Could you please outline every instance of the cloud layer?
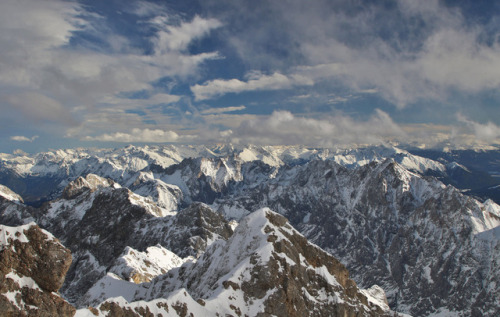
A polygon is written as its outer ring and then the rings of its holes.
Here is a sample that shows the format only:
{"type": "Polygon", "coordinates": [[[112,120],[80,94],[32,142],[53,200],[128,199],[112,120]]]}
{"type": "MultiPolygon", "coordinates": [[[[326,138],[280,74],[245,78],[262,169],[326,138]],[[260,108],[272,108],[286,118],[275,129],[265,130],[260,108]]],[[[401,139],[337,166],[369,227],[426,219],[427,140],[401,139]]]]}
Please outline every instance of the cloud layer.
{"type": "MultiPolygon", "coordinates": [[[[307,74],[294,84],[297,85],[310,85],[319,78],[354,89],[377,89],[382,97],[399,107],[404,107],[421,100],[429,99],[439,101],[446,99],[452,91],[457,90],[467,93],[474,93],[497,88],[500,84],[500,42],[497,34],[467,19],[459,8],[449,7],[436,0],[426,1],[398,0],[386,6],[375,3],[362,4],[355,1],[312,1],[305,5],[299,0],[267,3],[257,9],[244,6],[238,8],[226,2],[228,10],[219,14],[235,24],[245,23],[244,31],[228,34],[230,40],[246,63],[254,67],[281,67],[282,73],[295,74],[297,66],[310,68],[307,74]],[[261,16],[274,15],[263,23],[261,16]],[[274,37],[274,43],[270,43],[270,37],[274,37]],[[232,15],[223,15],[231,10],[232,15]]],[[[224,93],[263,89],[264,85],[252,84],[234,79],[208,81],[192,88],[197,98],[202,99],[213,97],[224,93]]],[[[288,84],[280,88],[290,88],[294,85],[288,84]]]]}
{"type": "Polygon", "coordinates": [[[388,2],[336,0],[242,2],[227,0],[190,1],[177,5],[154,1],[132,0],[123,7],[115,1],[89,2],[57,0],[3,0],[0,4],[0,129],[0,147],[32,146],[45,142],[45,147],[55,147],[59,144],[85,145],[89,142],[247,142],[265,144],[300,144],[322,146],[392,142],[441,146],[500,145],[500,23],[500,4],[467,0],[458,2],[398,0],[388,2]]]}
{"type": "MultiPolygon", "coordinates": [[[[149,52],[146,47],[138,49],[131,40],[113,31],[106,18],[99,13],[88,11],[86,7],[78,3],[58,0],[35,1],[27,0],[5,0],[0,5],[0,93],[0,108],[8,125],[34,123],[40,127],[50,125],[63,131],[71,127],[65,134],[75,136],[79,126],[82,133],[79,137],[85,137],[85,126],[91,125],[99,132],[117,130],[105,123],[97,126],[95,118],[106,117],[111,112],[115,112],[115,120],[126,122],[135,115],[126,111],[161,104],[172,104],[181,98],[156,87],[154,82],[165,78],[180,79],[196,75],[202,62],[219,57],[217,51],[192,54],[187,48],[190,43],[205,36],[212,30],[221,26],[218,20],[196,16],[185,21],[174,14],[167,14],[165,10],[147,11],[153,5],[142,2],[135,5],[136,17],[129,16],[145,29],[149,30],[145,38],[149,44],[149,52]],[[107,43],[108,47],[96,47],[85,38],[94,38],[97,42],[107,43]],[[123,97],[142,90],[144,96],[137,98],[123,97]],[[116,117],[123,113],[122,120],[116,117]]],[[[135,122],[141,121],[139,116],[135,122]]]]}
{"type": "Polygon", "coordinates": [[[152,143],[159,143],[176,142],[180,136],[178,134],[172,131],[166,131],[159,129],[149,130],[151,129],[142,129],[134,128],[128,133],[122,132],[118,132],[110,134],[105,134],[94,137],[86,137],[85,140],[88,141],[116,142],[127,143],[139,142],[152,143]]]}
{"type": "Polygon", "coordinates": [[[274,111],[270,116],[250,118],[241,122],[238,126],[230,130],[223,131],[222,136],[234,143],[242,143],[283,145],[296,145],[303,144],[322,147],[343,147],[350,145],[382,144],[391,141],[405,140],[407,134],[396,124],[392,120],[387,113],[377,109],[374,114],[367,121],[356,121],[349,117],[340,115],[319,119],[297,116],[288,111],[274,111]]]}

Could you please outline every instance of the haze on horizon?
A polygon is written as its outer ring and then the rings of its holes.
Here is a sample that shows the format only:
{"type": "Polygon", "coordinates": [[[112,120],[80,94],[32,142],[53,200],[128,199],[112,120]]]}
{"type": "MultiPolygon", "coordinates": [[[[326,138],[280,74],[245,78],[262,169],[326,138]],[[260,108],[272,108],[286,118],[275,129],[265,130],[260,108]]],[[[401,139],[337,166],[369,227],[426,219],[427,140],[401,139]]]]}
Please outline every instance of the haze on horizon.
{"type": "Polygon", "coordinates": [[[294,144],[329,147],[390,142],[422,147],[498,147],[500,142],[500,3],[492,1],[417,1],[405,0],[383,1],[313,0],[264,1],[196,0],[179,1],[3,0],[0,5],[0,152],[9,153],[17,149],[29,152],[52,148],[175,143],[294,144]]]}

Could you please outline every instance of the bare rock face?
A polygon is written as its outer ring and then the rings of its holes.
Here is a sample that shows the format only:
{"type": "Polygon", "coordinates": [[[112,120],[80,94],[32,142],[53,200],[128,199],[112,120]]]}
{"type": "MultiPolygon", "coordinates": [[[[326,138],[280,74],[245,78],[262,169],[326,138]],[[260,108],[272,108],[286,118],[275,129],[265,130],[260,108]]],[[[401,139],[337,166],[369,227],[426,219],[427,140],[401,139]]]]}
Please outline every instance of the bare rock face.
{"type": "Polygon", "coordinates": [[[31,214],[31,207],[25,205],[21,196],[14,192],[6,186],[0,185],[0,224],[3,224],[12,226],[16,226],[28,223],[34,221],[34,219],[31,214]]]}
{"type": "Polygon", "coordinates": [[[63,283],[65,275],[71,264],[71,252],[49,233],[41,229],[34,222],[27,225],[16,227],[0,226],[0,315],[5,316],[73,316],[76,309],[67,302],[56,293],[63,283]]]}

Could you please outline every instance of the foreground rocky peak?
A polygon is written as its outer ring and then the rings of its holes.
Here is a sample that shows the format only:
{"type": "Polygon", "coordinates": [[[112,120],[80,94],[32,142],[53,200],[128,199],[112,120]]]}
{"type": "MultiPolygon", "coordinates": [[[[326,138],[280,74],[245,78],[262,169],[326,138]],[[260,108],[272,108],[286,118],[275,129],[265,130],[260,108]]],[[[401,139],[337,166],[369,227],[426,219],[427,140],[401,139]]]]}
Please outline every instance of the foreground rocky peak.
{"type": "MultiPolygon", "coordinates": [[[[223,315],[238,316],[395,316],[384,303],[385,299],[382,289],[376,287],[368,291],[361,291],[349,277],[347,269],[337,260],[316,246],[311,244],[289,224],[286,218],[267,209],[261,209],[244,218],[229,239],[215,241],[196,262],[187,263],[153,279],[150,284],[142,285],[128,284],[127,297],[120,300],[109,298],[97,307],[97,311],[104,316],[111,316],[113,312],[128,312],[132,315],[140,315],[140,311],[185,316],[190,315],[219,316],[223,315]]],[[[100,287],[93,290],[97,294],[111,293],[118,284],[108,279],[99,283],[100,287]]],[[[78,312],[83,316],[85,310],[82,310],[78,312]]]]}
{"type": "Polygon", "coordinates": [[[8,316],[73,316],[76,309],[67,302],[56,293],[62,285],[71,263],[71,252],[63,246],[50,234],[33,223],[17,227],[0,226],[0,314],[8,316]]]}
{"type": "MultiPolygon", "coordinates": [[[[199,257],[210,244],[219,239],[227,239],[232,233],[232,228],[224,218],[204,204],[196,203],[179,212],[167,212],[149,199],[136,194],[109,180],[90,174],[85,178],[80,178],[68,185],[64,197],[45,204],[39,208],[31,208],[9,201],[10,205],[1,210],[1,221],[13,219],[18,222],[33,219],[60,238],[62,242],[72,250],[74,260],[61,291],[68,300],[77,306],[86,305],[83,295],[99,280],[109,272],[113,272],[125,280],[132,280],[136,282],[145,282],[173,267],[161,261],[154,261],[154,254],[163,259],[179,257],[199,257]]],[[[173,258],[172,263],[177,262],[184,263],[173,258]]]]}
{"type": "Polygon", "coordinates": [[[122,187],[109,178],[104,178],[94,174],[89,174],[85,177],[79,176],[77,179],[69,183],[65,188],[63,192],[62,197],[66,199],[71,199],[81,194],[82,192],[87,191],[93,192],[99,188],[108,187],[112,187],[117,188],[122,187]]]}
{"type": "Polygon", "coordinates": [[[0,200],[6,200],[15,202],[19,202],[23,203],[24,202],[21,196],[16,193],[9,188],[5,186],[0,184],[0,200]]]}

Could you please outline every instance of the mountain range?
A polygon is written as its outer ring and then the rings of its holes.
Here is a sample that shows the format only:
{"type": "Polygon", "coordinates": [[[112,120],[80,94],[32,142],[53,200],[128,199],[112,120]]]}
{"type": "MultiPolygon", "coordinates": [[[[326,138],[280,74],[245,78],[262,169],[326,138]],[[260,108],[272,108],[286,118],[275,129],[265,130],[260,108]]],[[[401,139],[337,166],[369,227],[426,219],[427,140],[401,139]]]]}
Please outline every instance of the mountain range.
{"type": "Polygon", "coordinates": [[[127,311],[136,313],[213,315],[344,316],[409,314],[415,316],[496,316],[500,311],[500,242],[500,208],[496,203],[498,151],[450,152],[415,151],[381,146],[348,150],[314,149],[302,147],[250,146],[239,148],[228,144],[213,146],[131,146],[119,149],[78,149],[53,151],[31,155],[0,154],[0,223],[7,226],[26,226],[33,222],[57,238],[72,254],[72,261],[59,292],[83,317],[93,311],[103,315],[127,311]]]}

